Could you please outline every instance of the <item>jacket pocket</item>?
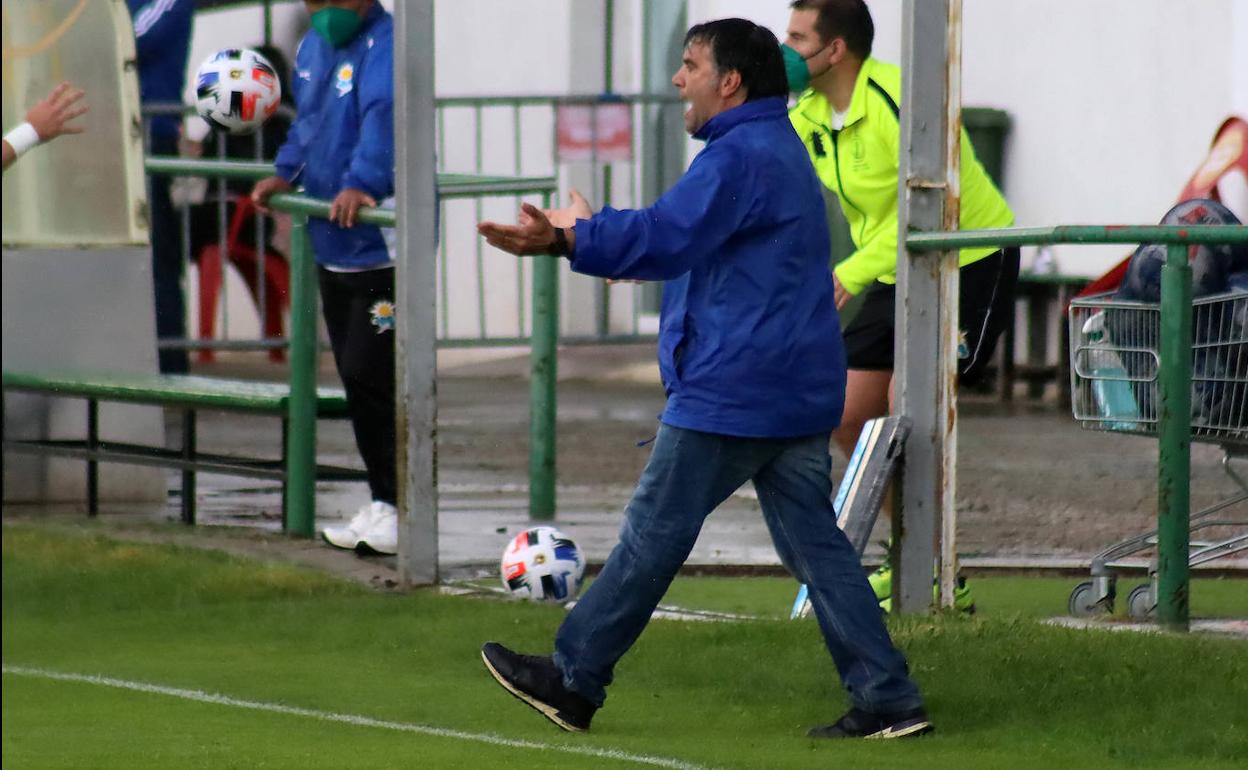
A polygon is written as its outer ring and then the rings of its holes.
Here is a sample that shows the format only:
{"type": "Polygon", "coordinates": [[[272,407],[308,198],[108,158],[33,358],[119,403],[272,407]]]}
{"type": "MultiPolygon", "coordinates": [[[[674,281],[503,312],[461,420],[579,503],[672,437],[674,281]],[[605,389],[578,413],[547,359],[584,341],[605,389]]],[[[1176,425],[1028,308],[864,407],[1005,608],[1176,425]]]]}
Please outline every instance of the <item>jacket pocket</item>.
{"type": "Polygon", "coordinates": [[[696,328],[690,317],[686,316],[684,320],[681,337],[674,348],[672,356],[674,372],[677,380],[684,380],[686,365],[689,362],[692,348],[696,344],[698,336],[696,328]]]}

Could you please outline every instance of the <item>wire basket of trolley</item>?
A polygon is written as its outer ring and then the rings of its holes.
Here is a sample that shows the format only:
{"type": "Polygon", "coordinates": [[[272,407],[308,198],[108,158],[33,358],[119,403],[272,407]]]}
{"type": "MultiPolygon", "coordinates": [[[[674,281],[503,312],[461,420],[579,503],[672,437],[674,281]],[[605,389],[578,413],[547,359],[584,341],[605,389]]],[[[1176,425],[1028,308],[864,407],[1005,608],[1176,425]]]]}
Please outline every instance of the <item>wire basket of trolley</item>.
{"type": "MultiPolygon", "coordinates": [[[[1193,567],[1248,550],[1248,356],[1248,246],[1199,247],[1192,248],[1193,292],[1192,317],[1191,442],[1213,444],[1223,449],[1222,468],[1233,482],[1234,494],[1190,514],[1189,565],[1193,567]]],[[[1161,323],[1159,278],[1166,251],[1165,246],[1147,245],[1135,250],[1117,291],[1074,299],[1069,309],[1073,416],[1086,429],[1157,437],[1158,432],[1161,323]]],[[[1109,545],[1091,560],[1091,579],[1075,586],[1067,604],[1072,615],[1109,614],[1115,610],[1117,576],[1126,558],[1153,549],[1157,543],[1157,529],[1109,545]]],[[[1149,582],[1135,587],[1126,596],[1127,615],[1138,620],[1152,616],[1157,600],[1156,558],[1152,559],[1149,582]]]]}

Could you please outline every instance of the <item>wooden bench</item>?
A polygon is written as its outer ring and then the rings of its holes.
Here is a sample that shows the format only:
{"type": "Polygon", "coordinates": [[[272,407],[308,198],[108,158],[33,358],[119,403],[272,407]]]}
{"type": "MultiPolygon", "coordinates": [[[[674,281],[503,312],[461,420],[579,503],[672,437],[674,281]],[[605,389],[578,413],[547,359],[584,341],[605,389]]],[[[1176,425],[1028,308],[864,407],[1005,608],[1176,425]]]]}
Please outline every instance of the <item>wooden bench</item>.
{"type": "MultiPolygon", "coordinates": [[[[40,439],[16,439],[3,436],[3,450],[82,459],[87,461],[87,496],[89,516],[98,513],[98,463],[107,462],[181,469],[181,517],[186,524],[196,523],[196,472],[205,472],[282,481],[284,529],[287,525],[286,488],[288,477],[287,448],[289,387],[283,383],[266,383],[194,376],[92,372],[4,371],[3,391],[25,392],[60,398],[79,398],[87,400],[86,440],[40,439]],[[197,413],[202,410],[270,415],[282,418],[281,460],[199,452],[196,437],[197,413]],[[182,440],[180,449],[174,449],[100,440],[99,431],[99,405],[100,401],[155,405],[174,408],[182,411],[182,440]]],[[[343,389],[317,388],[317,417],[322,418],[347,418],[346,399],[343,389]]],[[[367,478],[363,470],[317,465],[316,478],[323,480],[359,480],[367,478]]]]}
{"type": "Polygon", "coordinates": [[[1014,313],[1009,317],[1000,342],[1000,375],[998,383],[1000,399],[1005,402],[1013,401],[1015,381],[1026,381],[1028,399],[1042,399],[1047,382],[1054,382],[1057,387],[1059,407],[1069,408],[1071,396],[1068,323],[1066,309],[1074,295],[1090,282],[1088,278],[1062,275],[1024,273],[1019,276],[1016,292],[1017,301],[1026,303],[1025,328],[1028,352],[1026,363],[1020,365],[1015,362],[1017,335],[1014,313]],[[1050,339],[1050,319],[1055,311],[1059,315],[1056,363],[1049,363],[1050,339]]]}

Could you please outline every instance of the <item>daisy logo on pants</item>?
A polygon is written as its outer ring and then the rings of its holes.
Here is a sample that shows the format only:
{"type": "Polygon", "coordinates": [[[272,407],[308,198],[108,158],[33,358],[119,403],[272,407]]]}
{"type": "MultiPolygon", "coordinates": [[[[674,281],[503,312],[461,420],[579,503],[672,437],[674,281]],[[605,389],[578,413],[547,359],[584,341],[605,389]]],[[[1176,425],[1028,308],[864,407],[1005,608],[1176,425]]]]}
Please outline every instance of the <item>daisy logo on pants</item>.
{"type": "Polygon", "coordinates": [[[371,306],[369,310],[372,325],[377,327],[377,333],[380,334],[389,331],[393,331],[395,323],[395,306],[390,300],[380,300],[371,306]]]}

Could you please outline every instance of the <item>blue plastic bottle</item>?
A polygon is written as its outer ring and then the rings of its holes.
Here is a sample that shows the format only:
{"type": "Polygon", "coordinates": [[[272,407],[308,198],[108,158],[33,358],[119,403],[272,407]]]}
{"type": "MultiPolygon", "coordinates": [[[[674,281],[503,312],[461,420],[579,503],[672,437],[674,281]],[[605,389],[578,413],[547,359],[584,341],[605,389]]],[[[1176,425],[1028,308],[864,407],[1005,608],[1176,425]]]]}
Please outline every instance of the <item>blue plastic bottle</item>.
{"type": "Polygon", "coordinates": [[[1131,387],[1131,377],[1124,367],[1120,358],[1113,348],[1105,326],[1104,312],[1092,316],[1083,326],[1083,334],[1090,344],[1089,360],[1093,394],[1097,415],[1111,419],[1102,422],[1102,428],[1115,431],[1129,431],[1138,430],[1142,427],[1138,408],[1131,387]]]}

